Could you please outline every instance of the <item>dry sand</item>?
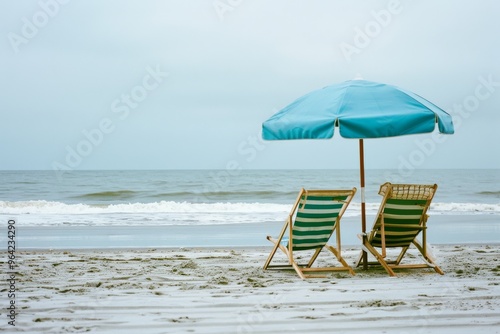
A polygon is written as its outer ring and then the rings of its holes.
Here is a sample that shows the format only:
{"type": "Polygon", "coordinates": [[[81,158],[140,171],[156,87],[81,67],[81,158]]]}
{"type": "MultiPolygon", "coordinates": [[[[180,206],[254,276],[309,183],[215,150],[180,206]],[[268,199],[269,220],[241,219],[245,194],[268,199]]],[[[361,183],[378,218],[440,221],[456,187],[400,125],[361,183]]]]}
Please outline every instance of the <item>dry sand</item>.
{"type": "MultiPolygon", "coordinates": [[[[442,276],[429,269],[399,270],[397,278],[391,278],[381,269],[371,269],[367,271],[357,268],[355,277],[345,273],[332,273],[326,278],[302,280],[292,271],[262,271],[262,266],[271,247],[222,249],[203,248],[189,249],[58,250],[17,251],[17,260],[21,268],[16,278],[16,300],[17,312],[15,327],[7,325],[6,308],[2,306],[1,331],[35,333],[275,333],[280,331],[313,333],[500,333],[500,246],[493,245],[441,245],[433,247],[433,253],[446,275],[442,276]]],[[[355,263],[360,247],[346,247],[342,253],[349,264],[355,263]]],[[[325,251],[319,261],[327,262],[332,260],[325,251]]],[[[2,294],[5,307],[8,291],[3,287],[2,294]]],[[[415,258],[416,253],[412,251],[408,259],[415,258]]]]}

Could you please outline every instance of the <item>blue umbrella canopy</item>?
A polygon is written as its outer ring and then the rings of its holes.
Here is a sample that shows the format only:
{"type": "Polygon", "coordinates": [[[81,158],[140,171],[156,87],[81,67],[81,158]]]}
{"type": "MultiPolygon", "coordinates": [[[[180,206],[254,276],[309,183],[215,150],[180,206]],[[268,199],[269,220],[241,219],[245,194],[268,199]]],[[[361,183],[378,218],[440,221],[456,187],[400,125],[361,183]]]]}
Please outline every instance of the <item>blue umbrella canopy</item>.
{"type": "MultiPolygon", "coordinates": [[[[309,93],[299,98],[268,119],[263,124],[262,137],[267,140],[322,139],[332,138],[334,134],[334,128],[338,127],[341,137],[359,139],[360,159],[360,183],[362,232],[366,231],[364,157],[363,139],[390,137],[434,132],[437,123],[439,132],[446,134],[454,134],[454,129],[451,116],[442,109],[420,96],[416,94],[397,87],[385,84],[363,80],[353,80],[331,85],[309,93]]],[[[363,268],[367,267],[366,252],[363,256],[363,268]]]]}
{"type": "Polygon", "coordinates": [[[451,116],[439,107],[416,94],[394,86],[363,80],[353,80],[331,85],[309,93],[299,98],[287,106],[263,123],[263,138],[267,140],[300,139],[324,139],[333,137],[335,127],[338,127],[341,137],[356,139],[390,137],[433,132],[437,123],[440,133],[452,134],[454,130],[451,116]]]}

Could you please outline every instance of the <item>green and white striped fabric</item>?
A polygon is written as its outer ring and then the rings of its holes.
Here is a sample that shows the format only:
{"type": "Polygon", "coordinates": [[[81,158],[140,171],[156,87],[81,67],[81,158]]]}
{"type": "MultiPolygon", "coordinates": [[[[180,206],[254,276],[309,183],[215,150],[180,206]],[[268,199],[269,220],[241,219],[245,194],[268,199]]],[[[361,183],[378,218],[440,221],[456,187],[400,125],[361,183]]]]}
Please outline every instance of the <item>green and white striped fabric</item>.
{"type": "MultiPolygon", "coordinates": [[[[386,247],[405,247],[409,245],[419,233],[422,230],[420,229],[423,212],[427,204],[427,200],[405,199],[387,199],[387,201],[383,211],[385,228],[385,243],[386,247]]],[[[373,238],[371,244],[376,247],[382,247],[381,233],[380,228],[373,238]]]]}
{"type": "Polygon", "coordinates": [[[293,250],[304,250],[320,248],[324,246],[328,241],[334,230],[337,219],[347,197],[345,196],[310,196],[304,195],[302,198],[298,208],[294,224],[292,230],[293,250]]]}

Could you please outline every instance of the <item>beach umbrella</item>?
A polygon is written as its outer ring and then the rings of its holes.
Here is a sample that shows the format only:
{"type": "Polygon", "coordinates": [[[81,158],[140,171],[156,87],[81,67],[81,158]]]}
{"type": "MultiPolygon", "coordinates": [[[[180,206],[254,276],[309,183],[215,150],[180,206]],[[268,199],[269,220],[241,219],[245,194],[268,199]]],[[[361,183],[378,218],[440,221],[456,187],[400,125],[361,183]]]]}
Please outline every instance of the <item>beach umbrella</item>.
{"type": "MultiPolygon", "coordinates": [[[[345,138],[359,139],[361,212],[362,232],[366,232],[365,191],[364,158],[364,148],[363,139],[391,137],[415,134],[429,133],[434,131],[436,124],[440,133],[453,134],[454,130],[451,116],[443,110],[417,94],[391,85],[363,80],[352,80],[328,86],[311,92],[299,98],[275,114],[263,123],[262,137],[266,140],[323,139],[333,138],[334,128],[337,127],[340,135],[345,138]]],[[[363,257],[364,268],[366,268],[366,252],[363,257]]]]}

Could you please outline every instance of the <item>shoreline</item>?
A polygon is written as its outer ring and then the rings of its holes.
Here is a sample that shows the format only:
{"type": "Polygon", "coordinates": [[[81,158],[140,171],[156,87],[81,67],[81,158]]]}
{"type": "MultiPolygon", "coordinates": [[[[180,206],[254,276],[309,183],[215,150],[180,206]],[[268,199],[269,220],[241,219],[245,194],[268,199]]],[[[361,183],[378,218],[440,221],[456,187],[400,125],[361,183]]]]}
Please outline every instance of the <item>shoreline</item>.
{"type": "MultiPolygon", "coordinates": [[[[17,223],[17,248],[21,250],[26,249],[88,249],[101,248],[105,249],[122,248],[162,248],[207,247],[219,248],[230,247],[264,247],[271,244],[266,240],[266,235],[277,235],[284,223],[280,222],[269,222],[264,224],[244,223],[213,225],[149,225],[139,226],[135,225],[123,226],[25,226],[17,223]]],[[[430,244],[471,244],[498,243],[500,239],[500,215],[437,215],[429,217],[427,237],[430,244]]],[[[342,246],[355,246],[360,244],[357,236],[360,232],[360,226],[359,217],[344,217],[341,222],[342,246]]],[[[367,227],[371,227],[373,217],[367,216],[367,227]]],[[[0,235],[0,242],[6,244],[6,235],[0,235]]]]}
{"type": "MultiPolygon", "coordinates": [[[[86,248],[22,248],[17,250],[17,254],[28,253],[59,252],[102,252],[106,251],[113,252],[138,252],[167,251],[176,251],[180,252],[187,251],[224,251],[228,252],[233,251],[246,251],[263,252],[270,251],[272,247],[271,242],[266,246],[198,246],[191,247],[181,246],[146,247],[132,247],[128,246],[120,247],[108,247],[86,248]]],[[[449,243],[445,244],[432,244],[431,247],[439,248],[446,247],[483,247],[500,247],[500,241],[494,241],[496,242],[474,243],[465,243],[453,244],[449,243]]],[[[361,252],[361,244],[357,245],[343,245],[341,249],[357,249],[361,252]]]]}

